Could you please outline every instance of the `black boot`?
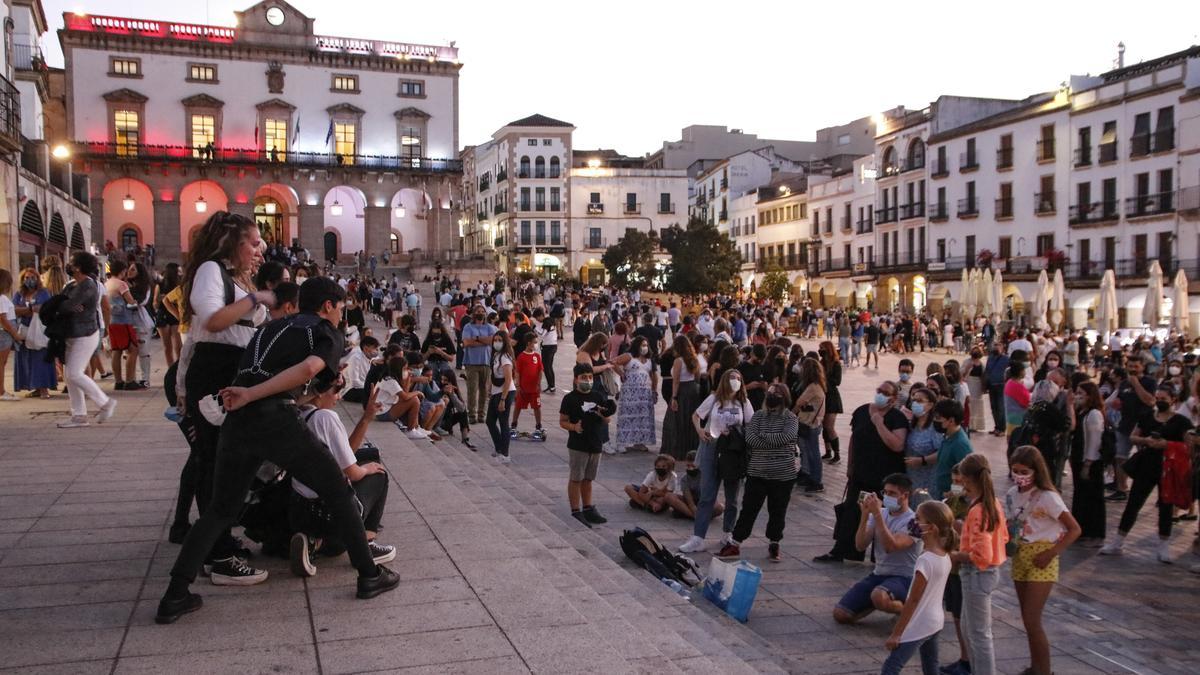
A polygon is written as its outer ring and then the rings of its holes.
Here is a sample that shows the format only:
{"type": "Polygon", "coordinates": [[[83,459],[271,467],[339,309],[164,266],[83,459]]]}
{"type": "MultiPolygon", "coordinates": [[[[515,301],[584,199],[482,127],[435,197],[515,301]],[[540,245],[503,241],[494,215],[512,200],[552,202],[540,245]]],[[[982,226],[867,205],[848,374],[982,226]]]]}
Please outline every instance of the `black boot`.
{"type": "Polygon", "coordinates": [[[832,449],[832,457],[827,461],[831,464],[836,464],[840,462],[840,438],[836,438],[829,441],[829,444],[832,449]]]}

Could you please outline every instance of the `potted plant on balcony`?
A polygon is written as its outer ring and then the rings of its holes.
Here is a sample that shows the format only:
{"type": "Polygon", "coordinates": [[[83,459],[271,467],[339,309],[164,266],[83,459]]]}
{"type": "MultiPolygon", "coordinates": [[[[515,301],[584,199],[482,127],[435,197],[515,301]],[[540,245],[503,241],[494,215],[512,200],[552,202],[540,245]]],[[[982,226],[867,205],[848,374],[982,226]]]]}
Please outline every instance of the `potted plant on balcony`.
{"type": "Polygon", "coordinates": [[[995,257],[994,253],[989,249],[982,249],[977,256],[977,266],[984,268],[989,268],[991,265],[995,257]]]}
{"type": "Polygon", "coordinates": [[[1065,252],[1059,249],[1050,249],[1045,252],[1044,256],[1046,260],[1046,269],[1052,271],[1063,268],[1067,262],[1067,257],[1065,252]]]}

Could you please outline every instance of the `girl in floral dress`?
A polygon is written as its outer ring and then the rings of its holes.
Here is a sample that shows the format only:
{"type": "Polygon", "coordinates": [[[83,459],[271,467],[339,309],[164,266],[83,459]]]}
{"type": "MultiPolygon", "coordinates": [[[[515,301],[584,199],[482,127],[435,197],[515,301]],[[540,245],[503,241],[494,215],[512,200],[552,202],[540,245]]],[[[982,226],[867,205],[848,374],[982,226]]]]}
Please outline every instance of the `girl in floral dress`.
{"type": "Polygon", "coordinates": [[[630,351],[615,358],[611,362],[623,368],[624,376],[618,407],[616,448],[619,453],[634,448],[646,451],[656,443],[654,407],[657,401],[658,389],[658,376],[648,343],[644,337],[639,336],[632,340],[630,351]]]}

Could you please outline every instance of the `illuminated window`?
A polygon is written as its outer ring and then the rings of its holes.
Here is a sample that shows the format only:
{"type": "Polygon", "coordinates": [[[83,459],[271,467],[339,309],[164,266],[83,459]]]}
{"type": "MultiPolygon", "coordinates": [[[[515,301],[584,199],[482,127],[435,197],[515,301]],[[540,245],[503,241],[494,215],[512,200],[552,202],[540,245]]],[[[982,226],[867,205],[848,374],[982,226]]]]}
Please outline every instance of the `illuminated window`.
{"type": "Polygon", "coordinates": [[[110,62],[110,75],[126,77],[141,77],[140,66],[140,60],[129,58],[113,58],[110,62]]]}
{"type": "Polygon", "coordinates": [[[332,89],[339,91],[355,92],[359,91],[357,76],[351,75],[333,75],[333,84],[332,89]]]}
{"type": "Polygon", "coordinates": [[[402,97],[410,97],[421,98],[425,97],[424,81],[420,80],[401,80],[399,84],[399,90],[398,95],[402,97]]]}
{"type": "Polygon", "coordinates": [[[266,118],[265,123],[265,138],[264,149],[275,161],[281,161],[286,158],[288,123],[287,119],[266,118]]]}
{"type": "Polygon", "coordinates": [[[401,155],[404,157],[419,157],[423,156],[422,149],[423,145],[422,130],[414,127],[407,127],[402,129],[401,134],[401,155]]]}
{"type": "Polygon", "coordinates": [[[215,145],[215,117],[210,114],[192,114],[191,119],[191,127],[193,156],[199,158],[207,156],[206,149],[210,144],[215,145]]]}
{"type": "Polygon", "coordinates": [[[189,75],[188,79],[192,81],[213,82],[217,81],[217,70],[215,65],[205,64],[189,64],[189,75]]]}
{"type": "Polygon", "coordinates": [[[353,122],[334,122],[334,152],[342,158],[342,162],[346,164],[353,164],[353,160],[356,153],[356,124],[353,122]]]}
{"type": "Polygon", "coordinates": [[[139,112],[130,110],[115,110],[114,115],[114,124],[116,151],[119,156],[136,156],[138,152],[138,146],[140,142],[139,112]]]}
{"type": "Polygon", "coordinates": [[[122,230],[119,237],[120,241],[121,250],[126,251],[134,251],[140,246],[138,231],[131,226],[122,230]]]}

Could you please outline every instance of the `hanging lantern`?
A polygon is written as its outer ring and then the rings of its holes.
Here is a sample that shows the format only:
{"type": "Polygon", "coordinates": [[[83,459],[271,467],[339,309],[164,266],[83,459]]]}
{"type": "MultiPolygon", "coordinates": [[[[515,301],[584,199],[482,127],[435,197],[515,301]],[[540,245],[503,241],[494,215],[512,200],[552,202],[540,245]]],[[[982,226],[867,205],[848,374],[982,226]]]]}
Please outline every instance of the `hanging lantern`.
{"type": "Polygon", "coordinates": [[[404,206],[396,206],[393,211],[396,218],[404,218],[406,212],[404,206]]]}
{"type": "Polygon", "coordinates": [[[195,209],[197,213],[205,213],[207,210],[207,204],[205,200],[202,195],[195,201],[195,209]]]}
{"type": "Polygon", "coordinates": [[[341,216],[343,212],[343,208],[335,197],[335,200],[330,207],[330,212],[332,216],[341,216]]]}
{"type": "Polygon", "coordinates": [[[126,211],[134,211],[136,204],[135,200],[128,192],[122,200],[123,209],[126,211]]]}
{"type": "Polygon", "coordinates": [[[264,210],[266,214],[270,215],[274,215],[276,212],[276,205],[274,201],[269,201],[264,204],[264,210]]]}

